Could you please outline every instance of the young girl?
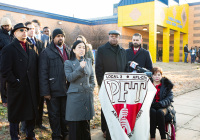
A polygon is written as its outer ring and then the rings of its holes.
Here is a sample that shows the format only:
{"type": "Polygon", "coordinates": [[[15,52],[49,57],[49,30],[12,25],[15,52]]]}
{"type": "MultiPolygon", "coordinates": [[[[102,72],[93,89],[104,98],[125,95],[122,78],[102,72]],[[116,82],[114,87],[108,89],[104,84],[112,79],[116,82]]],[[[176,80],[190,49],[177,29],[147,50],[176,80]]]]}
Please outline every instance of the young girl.
{"type": "Polygon", "coordinates": [[[152,75],[153,83],[154,85],[157,90],[156,94],[152,103],[150,110],[150,128],[151,140],[155,140],[156,127],[158,124],[158,127],[161,137],[162,140],[166,140],[165,127],[165,115],[169,112],[167,111],[168,105],[169,107],[172,101],[173,103],[173,95],[172,90],[173,86],[172,82],[168,79],[164,77],[162,77],[162,73],[163,73],[162,69],[158,67],[154,67],[152,70],[153,77],[152,75]]]}

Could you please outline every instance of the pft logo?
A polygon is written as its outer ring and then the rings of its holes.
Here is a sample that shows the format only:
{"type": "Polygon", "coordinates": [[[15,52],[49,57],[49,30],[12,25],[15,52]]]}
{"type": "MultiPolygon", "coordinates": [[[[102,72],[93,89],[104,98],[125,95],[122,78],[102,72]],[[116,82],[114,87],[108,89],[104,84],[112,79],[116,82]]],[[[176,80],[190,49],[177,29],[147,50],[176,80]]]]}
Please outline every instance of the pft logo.
{"type": "Polygon", "coordinates": [[[137,79],[133,80],[130,75],[130,77],[129,78],[122,76],[116,76],[119,78],[114,79],[108,78],[104,80],[107,93],[107,94],[112,105],[114,109],[113,112],[112,110],[114,116],[117,117],[120,123],[122,128],[130,138],[131,134],[132,135],[136,120],[136,118],[140,116],[142,112],[140,110],[145,99],[147,92],[147,85],[148,81],[143,78],[138,77],[137,79]]]}

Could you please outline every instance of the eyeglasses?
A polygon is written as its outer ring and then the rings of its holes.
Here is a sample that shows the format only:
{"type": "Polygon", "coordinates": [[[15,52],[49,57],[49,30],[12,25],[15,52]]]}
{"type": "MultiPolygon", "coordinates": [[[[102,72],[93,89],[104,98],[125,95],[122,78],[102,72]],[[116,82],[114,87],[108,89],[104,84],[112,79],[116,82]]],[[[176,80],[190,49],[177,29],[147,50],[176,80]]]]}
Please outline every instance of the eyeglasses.
{"type": "Polygon", "coordinates": [[[27,32],[27,29],[21,29],[18,31],[23,32],[25,32],[23,31],[27,32]]]}

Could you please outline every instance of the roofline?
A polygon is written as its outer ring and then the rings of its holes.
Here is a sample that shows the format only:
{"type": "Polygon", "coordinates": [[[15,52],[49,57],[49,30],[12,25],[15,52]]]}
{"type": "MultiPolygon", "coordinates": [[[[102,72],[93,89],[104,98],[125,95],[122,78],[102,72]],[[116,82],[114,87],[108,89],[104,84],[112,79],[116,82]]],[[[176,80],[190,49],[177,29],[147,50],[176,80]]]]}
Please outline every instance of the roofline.
{"type": "Polygon", "coordinates": [[[61,15],[47,12],[36,10],[31,9],[17,6],[1,3],[0,4],[0,10],[4,10],[14,12],[25,14],[37,16],[42,17],[53,19],[64,21],[66,21],[80,24],[89,25],[93,25],[108,24],[117,23],[118,18],[98,19],[100,20],[89,20],[77,18],[61,15]]]}
{"type": "Polygon", "coordinates": [[[193,3],[188,3],[190,7],[191,6],[200,5],[200,2],[197,2],[193,3]]]}

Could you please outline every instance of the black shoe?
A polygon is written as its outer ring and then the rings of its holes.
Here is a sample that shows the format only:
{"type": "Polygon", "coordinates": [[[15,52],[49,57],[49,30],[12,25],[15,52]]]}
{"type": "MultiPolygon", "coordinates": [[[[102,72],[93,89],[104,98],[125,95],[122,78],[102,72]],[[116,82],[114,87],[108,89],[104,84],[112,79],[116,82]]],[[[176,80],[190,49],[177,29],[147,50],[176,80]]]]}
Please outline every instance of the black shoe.
{"type": "Polygon", "coordinates": [[[36,127],[41,129],[46,130],[48,128],[46,127],[41,124],[42,125],[36,125],[36,127]]]}

